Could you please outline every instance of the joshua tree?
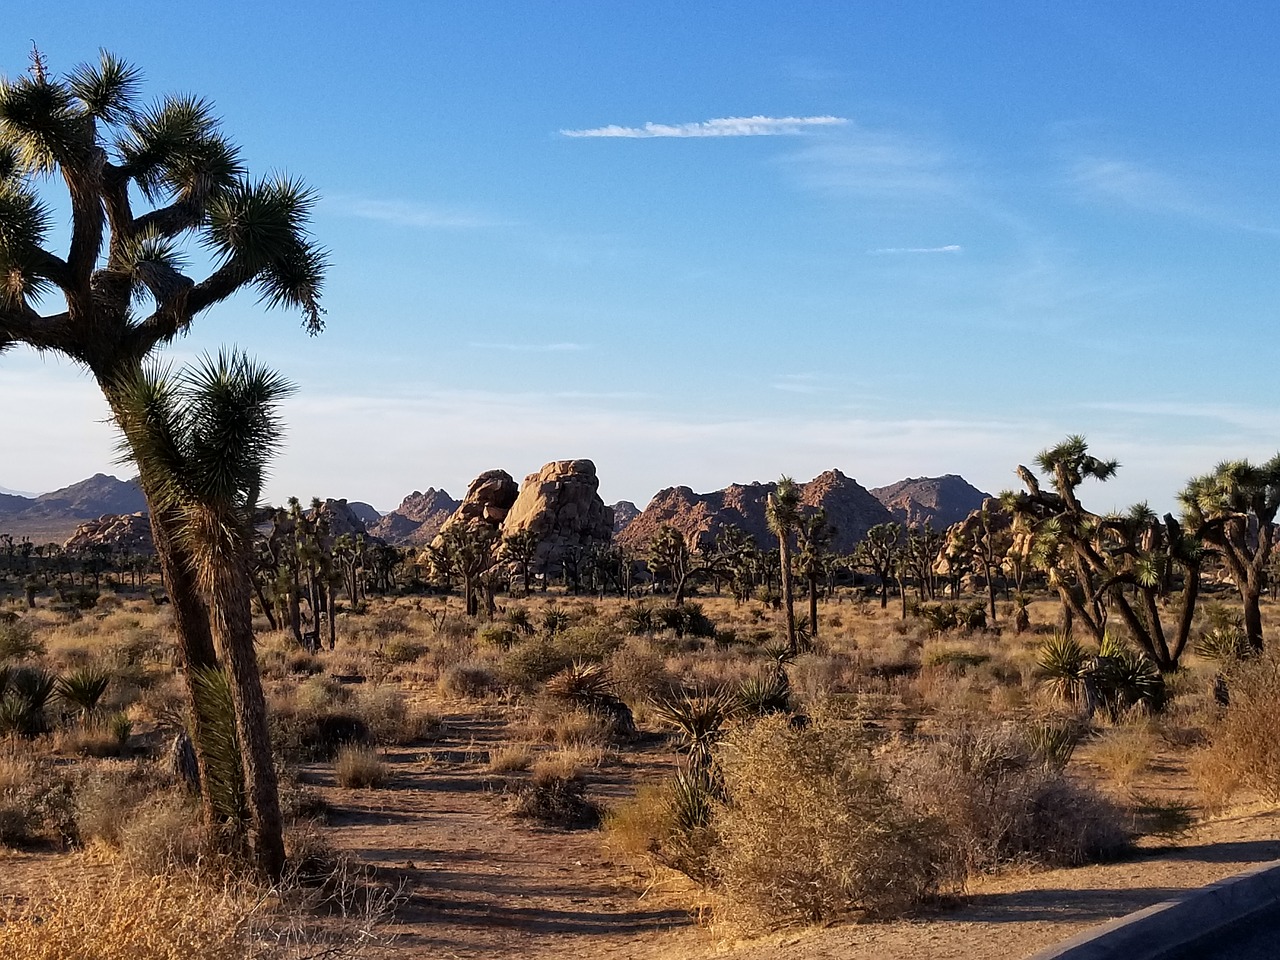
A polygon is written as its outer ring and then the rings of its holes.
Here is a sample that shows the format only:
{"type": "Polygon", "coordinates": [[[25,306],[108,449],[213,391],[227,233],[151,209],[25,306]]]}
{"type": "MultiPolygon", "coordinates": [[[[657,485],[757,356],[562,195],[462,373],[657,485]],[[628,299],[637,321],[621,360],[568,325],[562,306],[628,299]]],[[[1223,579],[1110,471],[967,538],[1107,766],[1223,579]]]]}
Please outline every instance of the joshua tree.
{"type": "MultiPolygon", "coordinates": [[[[222,132],[209,104],[200,98],[173,95],[146,106],[138,104],[139,70],[104,52],[99,63],[80,66],[64,78],[52,76],[37,53],[27,75],[0,80],[0,351],[17,344],[64,355],[92,374],[117,419],[127,413],[127,390],[152,352],[188,331],[195,317],[244,287],[255,289],[266,304],[301,309],[308,332],[317,333],[323,326],[319,297],[327,259],[308,237],[307,224],[315,196],[298,182],[284,177],[250,181],[238,150],[222,132]],[[60,176],[69,196],[70,240],[65,258],[46,246],[53,217],[37,191],[41,180],[60,176]],[[185,274],[184,242],[195,240],[213,254],[213,272],[200,281],[185,274]],[[38,307],[55,295],[65,301],[65,310],[44,314],[38,307]],[[139,197],[149,209],[134,210],[139,197]]],[[[140,483],[148,500],[154,543],[174,613],[189,694],[195,699],[194,670],[217,665],[209,612],[194,572],[200,567],[179,535],[185,521],[166,496],[165,480],[140,465],[140,483]]],[[[192,732],[202,773],[204,740],[198,719],[192,732]]]]}
{"type": "Polygon", "coordinates": [[[825,577],[827,569],[834,558],[829,549],[836,532],[828,522],[825,510],[820,508],[803,516],[798,526],[800,551],[797,560],[798,571],[807,581],[809,608],[809,628],[811,641],[818,639],[818,600],[819,584],[825,577]]]}
{"type": "Polygon", "coordinates": [[[901,539],[902,529],[900,524],[891,522],[876,525],[870,528],[864,538],[857,546],[854,557],[855,565],[869,570],[880,581],[880,600],[882,609],[887,608],[888,589],[895,570],[901,550],[901,539]]]}
{"type": "Polygon", "coordinates": [[[1260,597],[1266,583],[1267,567],[1274,544],[1274,523],[1280,504],[1280,458],[1280,454],[1263,464],[1255,465],[1246,460],[1220,463],[1212,473],[1192,479],[1179,497],[1187,527],[1217,549],[1241,596],[1246,638],[1254,650],[1261,650],[1263,645],[1260,597]]]}
{"type": "Polygon", "coordinates": [[[462,580],[467,616],[477,616],[480,609],[480,592],[482,575],[492,567],[495,561],[494,544],[497,533],[493,528],[481,523],[457,523],[443,530],[440,536],[441,543],[438,553],[433,554],[433,562],[439,556],[451,572],[462,580]]]}
{"type": "Polygon", "coordinates": [[[178,376],[152,368],[120,386],[118,421],[126,441],[127,454],[152,478],[159,506],[178,519],[173,533],[190,561],[205,598],[214,643],[227,664],[249,816],[249,844],[256,863],[268,877],[280,877],[284,864],[281,815],[266,716],[266,706],[257,665],[251,611],[251,562],[254,536],[253,519],[266,466],[279,440],[278,402],[292,389],[285,380],[239,355],[221,354],[178,376]]]}
{"type": "Polygon", "coordinates": [[[648,554],[648,562],[655,577],[661,576],[670,582],[674,591],[674,603],[677,607],[683,604],[685,591],[691,577],[695,572],[695,565],[693,557],[683,533],[672,525],[663,524],[650,542],[648,554]]]}
{"type": "Polygon", "coordinates": [[[784,475],[779,480],[774,491],[769,494],[766,509],[766,518],[769,529],[779,540],[781,594],[785,613],[787,648],[793,655],[798,652],[798,638],[795,619],[791,561],[791,537],[800,523],[801,492],[794,480],[784,475]]]}
{"type": "Polygon", "coordinates": [[[503,536],[500,556],[503,561],[515,564],[520,572],[524,596],[528,596],[530,589],[532,566],[536,558],[539,541],[537,533],[530,528],[503,536]]]}

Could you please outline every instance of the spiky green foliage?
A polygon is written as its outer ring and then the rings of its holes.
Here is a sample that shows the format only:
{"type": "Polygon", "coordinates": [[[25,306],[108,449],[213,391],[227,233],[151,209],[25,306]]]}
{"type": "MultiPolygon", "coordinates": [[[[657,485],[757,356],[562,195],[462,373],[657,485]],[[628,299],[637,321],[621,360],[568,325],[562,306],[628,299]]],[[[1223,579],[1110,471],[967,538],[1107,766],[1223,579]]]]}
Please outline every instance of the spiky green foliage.
{"type": "Polygon", "coordinates": [[[732,690],[715,692],[702,692],[654,701],[653,717],[659,722],[672,727],[679,733],[691,768],[711,771],[713,764],[713,747],[722,734],[725,724],[740,712],[740,703],[732,690]]]}
{"type": "Polygon", "coordinates": [[[64,702],[78,710],[84,717],[96,711],[101,700],[110,684],[111,676],[107,671],[94,667],[84,667],[57,679],[57,694],[64,702]]]}
{"type": "Polygon", "coordinates": [[[785,671],[772,671],[766,675],[749,677],[740,684],[737,695],[739,704],[743,712],[755,716],[763,716],[773,713],[783,713],[790,712],[792,708],[791,687],[785,671]]]}
{"type": "Polygon", "coordinates": [[[1042,642],[1038,652],[1037,662],[1043,682],[1059,699],[1073,703],[1079,701],[1083,693],[1084,679],[1090,656],[1083,646],[1070,634],[1057,632],[1042,642]]]}
{"type": "Polygon", "coordinates": [[[8,670],[0,702],[0,733],[13,733],[29,737],[45,732],[47,728],[46,708],[56,689],[58,677],[38,667],[23,666],[8,670]]]}
{"type": "Polygon", "coordinates": [[[196,701],[194,705],[206,734],[206,760],[209,792],[212,797],[217,815],[230,826],[233,834],[241,832],[249,817],[245,793],[241,749],[235,723],[235,711],[229,679],[224,671],[214,668],[198,668],[193,675],[196,701]]]}
{"type": "Polygon", "coordinates": [[[1033,753],[1034,757],[1055,770],[1061,770],[1068,764],[1080,739],[1082,732],[1080,725],[1072,720],[1043,720],[1028,724],[1024,730],[1026,740],[1033,753]]]}

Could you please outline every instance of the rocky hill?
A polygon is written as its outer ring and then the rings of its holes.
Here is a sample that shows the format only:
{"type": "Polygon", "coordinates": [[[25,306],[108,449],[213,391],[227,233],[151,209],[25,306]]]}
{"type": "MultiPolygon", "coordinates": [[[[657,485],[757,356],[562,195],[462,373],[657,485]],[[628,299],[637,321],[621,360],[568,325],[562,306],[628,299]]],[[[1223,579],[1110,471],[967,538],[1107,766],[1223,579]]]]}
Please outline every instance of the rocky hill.
{"type": "MultiPolygon", "coordinates": [[[[643,512],[622,531],[616,540],[623,545],[642,551],[663,524],[676,526],[691,542],[715,535],[726,526],[737,526],[753,537],[758,545],[767,546],[775,540],[767,528],[765,512],[768,495],[776,489],[776,483],[733,484],[722,490],[699,495],[687,487],[672,487],[658,492],[643,512]]],[[[802,502],[808,506],[824,508],[836,532],[833,547],[840,552],[850,552],[871,526],[894,520],[885,506],[855,480],[834,469],[825,472],[802,486],[802,502]]]]}
{"type": "Polygon", "coordinates": [[[945,475],[940,477],[908,478],[884,487],[869,490],[893,515],[897,521],[907,524],[931,523],[934,529],[942,530],[964,519],[980,507],[989,494],[979,490],[957,475],[945,475]]]}
{"type": "Polygon", "coordinates": [[[19,538],[26,537],[37,543],[56,542],[60,543],[71,537],[81,523],[108,515],[128,515],[146,511],[146,502],[139,487],[133,480],[125,481],[102,473],[90,478],[34,498],[0,495],[0,532],[19,538]]]}
{"type": "Polygon", "coordinates": [[[347,506],[351,513],[367,527],[375,523],[380,519],[382,515],[378,510],[368,503],[357,501],[348,501],[347,506]]]}
{"type": "Polygon", "coordinates": [[[610,508],[613,514],[613,534],[615,538],[625,530],[627,526],[639,516],[642,511],[632,502],[623,500],[613,504],[610,508]]]}
{"type": "Polygon", "coordinates": [[[366,521],[369,533],[391,544],[421,546],[428,544],[440,531],[444,523],[460,506],[460,501],[454,500],[446,491],[429,488],[424,492],[415,491],[404,499],[397,509],[371,522],[366,521]]]}

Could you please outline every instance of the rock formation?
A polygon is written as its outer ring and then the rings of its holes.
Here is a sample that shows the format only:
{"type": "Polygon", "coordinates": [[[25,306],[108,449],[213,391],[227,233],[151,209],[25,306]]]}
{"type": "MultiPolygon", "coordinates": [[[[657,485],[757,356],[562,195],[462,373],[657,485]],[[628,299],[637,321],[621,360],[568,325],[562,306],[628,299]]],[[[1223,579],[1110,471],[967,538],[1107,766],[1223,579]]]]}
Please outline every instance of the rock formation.
{"type": "Polygon", "coordinates": [[[935,478],[908,478],[884,487],[869,490],[893,515],[899,523],[924,525],[927,521],[936,530],[944,530],[951,525],[963,520],[973,512],[980,509],[984,500],[991,496],[974,487],[958,475],[946,475],[935,478]]]}
{"type": "Polygon", "coordinates": [[[369,535],[366,527],[345,499],[326,499],[317,510],[309,511],[309,515],[314,519],[322,518],[328,521],[328,531],[330,538],[335,539],[344,535],[369,535]]]}
{"type": "Polygon", "coordinates": [[[27,537],[36,543],[62,542],[73,535],[80,523],[110,515],[128,515],[146,511],[147,504],[135,480],[122,481],[112,476],[97,474],[90,478],[35,498],[6,495],[0,498],[0,532],[12,535],[16,538],[27,537]]]}
{"type": "Polygon", "coordinates": [[[538,545],[534,567],[554,574],[558,572],[566,552],[576,547],[584,549],[611,542],[615,514],[598,495],[599,483],[594,463],[589,459],[555,461],[547,464],[537,473],[527,476],[517,498],[506,515],[502,530],[507,536],[529,530],[538,536],[538,545]]]}
{"type": "Polygon", "coordinates": [[[149,519],[145,513],[140,512],[126,515],[109,514],[80,524],[72,535],[62,546],[67,553],[81,553],[98,546],[109,546],[115,553],[153,554],[154,550],[149,519]]]}
{"type": "Polygon", "coordinates": [[[479,475],[470,485],[464,498],[457,508],[441,526],[440,533],[458,524],[484,524],[495,530],[499,529],[519,495],[519,488],[510,474],[503,470],[490,470],[479,475]]]}
{"type": "Polygon", "coordinates": [[[422,546],[431,542],[440,531],[443,525],[460,506],[460,502],[452,498],[446,491],[429,488],[425,492],[415,491],[404,499],[397,509],[383,516],[368,527],[371,534],[393,544],[402,545],[422,546]]]}
{"type": "MultiPolygon", "coordinates": [[[[642,552],[662,525],[669,524],[679,529],[691,544],[716,536],[725,526],[735,526],[748,533],[762,548],[776,542],[767,525],[765,511],[768,496],[776,487],[776,483],[756,483],[735,484],[714,493],[697,494],[687,487],[668,488],[658,492],[640,516],[630,523],[617,538],[621,544],[642,552]]],[[[807,506],[824,508],[836,532],[832,547],[841,552],[850,552],[872,526],[894,520],[887,509],[861,485],[834,468],[801,486],[802,502],[807,506]]]]}
{"type": "Polygon", "coordinates": [[[610,508],[613,512],[613,534],[616,539],[628,525],[640,515],[641,511],[635,504],[629,501],[623,500],[613,504],[610,508]]]}

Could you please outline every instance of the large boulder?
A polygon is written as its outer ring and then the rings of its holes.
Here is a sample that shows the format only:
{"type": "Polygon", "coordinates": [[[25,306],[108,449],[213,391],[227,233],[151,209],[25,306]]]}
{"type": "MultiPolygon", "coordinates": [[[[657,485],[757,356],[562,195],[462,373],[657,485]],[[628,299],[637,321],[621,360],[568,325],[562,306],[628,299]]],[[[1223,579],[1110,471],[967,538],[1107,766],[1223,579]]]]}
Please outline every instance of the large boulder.
{"type": "Polygon", "coordinates": [[[333,539],[349,534],[355,536],[367,536],[368,532],[365,524],[345,499],[327,499],[318,508],[308,512],[312,520],[323,520],[327,523],[328,535],[333,539]]]}
{"type": "MultiPolygon", "coordinates": [[[[481,474],[471,483],[463,500],[454,512],[440,528],[440,534],[457,525],[469,525],[486,526],[495,532],[501,527],[519,493],[519,488],[510,474],[503,470],[490,470],[481,474]]],[[[438,535],[433,542],[438,544],[441,539],[438,535]]]]}
{"type": "Polygon", "coordinates": [[[559,572],[566,552],[575,548],[586,549],[611,542],[614,518],[612,509],[605,505],[598,492],[599,483],[594,463],[587,459],[551,461],[537,473],[527,476],[517,498],[507,514],[502,529],[504,537],[531,530],[537,537],[538,543],[535,566],[553,575],[559,572]]]}

